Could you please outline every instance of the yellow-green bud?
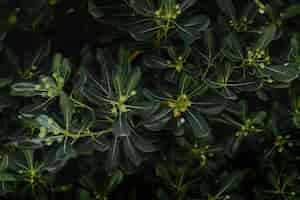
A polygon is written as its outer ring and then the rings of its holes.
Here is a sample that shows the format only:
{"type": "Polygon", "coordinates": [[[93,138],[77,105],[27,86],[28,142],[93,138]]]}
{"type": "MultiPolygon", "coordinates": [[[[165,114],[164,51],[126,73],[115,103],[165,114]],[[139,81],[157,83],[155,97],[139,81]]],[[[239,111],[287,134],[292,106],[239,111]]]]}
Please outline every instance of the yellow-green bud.
{"type": "Polygon", "coordinates": [[[137,95],[136,94],[136,91],[134,90],[132,91],[131,91],[130,95],[133,96],[137,95]]]}
{"type": "Polygon", "coordinates": [[[16,14],[15,13],[11,13],[8,18],[8,23],[12,25],[15,25],[16,24],[18,20],[16,14]]]}
{"type": "Polygon", "coordinates": [[[35,90],[39,90],[43,88],[42,87],[41,85],[35,85],[35,90]]]}
{"type": "Polygon", "coordinates": [[[125,96],[120,96],[119,101],[123,103],[127,100],[127,97],[125,96]]]}

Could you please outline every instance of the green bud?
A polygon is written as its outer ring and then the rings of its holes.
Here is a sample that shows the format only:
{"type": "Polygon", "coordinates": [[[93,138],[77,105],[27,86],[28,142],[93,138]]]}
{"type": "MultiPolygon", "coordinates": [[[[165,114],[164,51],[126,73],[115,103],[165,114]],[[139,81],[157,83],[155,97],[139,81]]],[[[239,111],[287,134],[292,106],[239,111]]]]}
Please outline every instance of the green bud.
{"type": "Polygon", "coordinates": [[[133,96],[137,95],[136,94],[136,91],[134,90],[132,91],[131,91],[130,95],[133,96]]]}
{"type": "Polygon", "coordinates": [[[58,77],[57,80],[57,82],[61,84],[64,83],[64,79],[62,77],[58,77]]]}
{"type": "Polygon", "coordinates": [[[293,196],[295,196],[297,194],[294,192],[289,193],[293,196]]]}
{"type": "Polygon", "coordinates": [[[289,142],[288,145],[289,147],[293,147],[293,143],[291,142],[289,142]]]}
{"type": "Polygon", "coordinates": [[[53,144],[53,141],[49,139],[49,141],[47,138],[46,143],[47,144],[45,145],[50,146],[53,144]]]}
{"type": "Polygon", "coordinates": [[[43,86],[47,89],[50,89],[51,87],[52,86],[48,83],[47,83],[43,86]]]}
{"type": "Polygon", "coordinates": [[[260,14],[264,14],[265,12],[265,10],[261,8],[258,9],[260,10],[258,10],[260,14]]]}
{"type": "Polygon", "coordinates": [[[59,137],[58,139],[57,137],[57,142],[60,143],[63,141],[63,137],[59,137]]]}
{"type": "Polygon", "coordinates": [[[122,104],[118,106],[120,107],[119,108],[120,112],[127,112],[128,111],[126,105],[122,104]]]}
{"type": "Polygon", "coordinates": [[[41,138],[45,138],[47,133],[47,131],[43,126],[40,130],[40,132],[38,136],[41,138]]]}
{"type": "Polygon", "coordinates": [[[127,97],[125,96],[120,96],[119,100],[122,104],[123,103],[127,100],[127,97]]]}
{"type": "Polygon", "coordinates": [[[35,90],[41,90],[42,88],[42,86],[40,85],[35,85],[35,90]]]}
{"type": "Polygon", "coordinates": [[[18,19],[15,13],[11,13],[8,18],[8,22],[9,24],[14,25],[17,23],[18,19]]]}
{"type": "Polygon", "coordinates": [[[54,124],[54,121],[51,117],[50,119],[49,117],[48,122],[49,125],[54,124]]]}

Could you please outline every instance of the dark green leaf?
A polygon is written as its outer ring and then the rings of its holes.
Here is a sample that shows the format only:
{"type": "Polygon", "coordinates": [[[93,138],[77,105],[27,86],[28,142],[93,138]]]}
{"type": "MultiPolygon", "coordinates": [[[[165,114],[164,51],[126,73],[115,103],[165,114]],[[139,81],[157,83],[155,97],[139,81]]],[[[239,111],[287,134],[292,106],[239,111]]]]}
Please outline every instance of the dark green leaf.
{"type": "Polygon", "coordinates": [[[113,172],[110,178],[109,182],[108,187],[107,186],[109,192],[111,192],[123,181],[124,177],[123,173],[121,172],[123,171],[117,170],[113,172]]]}
{"type": "Polygon", "coordinates": [[[42,93],[37,90],[36,89],[36,85],[32,83],[20,82],[22,83],[17,83],[12,85],[11,88],[11,95],[16,96],[21,96],[28,97],[37,96],[41,94],[42,93]]]}
{"type": "Polygon", "coordinates": [[[68,95],[63,92],[61,92],[60,97],[60,108],[64,117],[64,120],[66,125],[66,129],[69,130],[72,121],[72,117],[74,112],[74,108],[73,103],[68,95]]]}
{"type": "Polygon", "coordinates": [[[289,65],[281,65],[267,66],[262,70],[266,75],[271,76],[274,80],[282,82],[290,82],[297,78],[299,73],[298,70],[295,65],[291,64],[287,64],[289,65]]]}
{"type": "Polygon", "coordinates": [[[232,1],[233,0],[217,0],[218,7],[225,13],[223,14],[225,14],[233,20],[236,20],[236,13],[234,5],[232,1]]]}
{"type": "Polygon", "coordinates": [[[179,35],[187,44],[191,44],[192,43],[200,37],[200,33],[204,31],[209,27],[210,23],[210,19],[206,16],[200,15],[198,15],[187,19],[180,23],[175,23],[176,29],[176,30],[179,35]]]}
{"type": "Polygon", "coordinates": [[[104,15],[98,7],[97,9],[97,6],[92,2],[94,1],[88,1],[88,10],[90,14],[94,17],[94,19],[98,20],[98,19],[103,17],[104,15]]]}
{"type": "Polygon", "coordinates": [[[210,129],[206,121],[198,112],[194,112],[188,111],[186,115],[185,114],[188,123],[191,127],[193,131],[194,136],[197,138],[204,138],[209,136],[210,134],[210,129]]]}
{"type": "Polygon", "coordinates": [[[300,5],[299,3],[297,4],[292,5],[285,9],[283,13],[281,14],[281,18],[285,20],[295,17],[299,15],[300,15],[300,5]]]}
{"type": "Polygon", "coordinates": [[[275,39],[277,30],[276,25],[272,24],[271,24],[267,26],[263,29],[262,34],[259,38],[256,44],[256,49],[264,49],[275,39]]]}

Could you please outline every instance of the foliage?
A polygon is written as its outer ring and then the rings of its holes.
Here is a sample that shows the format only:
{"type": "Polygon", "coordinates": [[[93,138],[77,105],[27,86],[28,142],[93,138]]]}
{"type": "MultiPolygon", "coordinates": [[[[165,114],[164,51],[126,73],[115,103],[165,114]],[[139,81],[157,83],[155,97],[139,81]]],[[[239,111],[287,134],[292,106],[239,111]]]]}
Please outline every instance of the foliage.
{"type": "Polygon", "coordinates": [[[300,174],[299,167],[300,89],[299,85],[300,59],[300,2],[279,0],[198,0],[72,0],[1,0],[0,5],[0,167],[0,195],[5,199],[37,199],[41,200],[66,198],[82,200],[136,199],[179,200],[277,199],[296,200],[300,198],[300,174]]]}

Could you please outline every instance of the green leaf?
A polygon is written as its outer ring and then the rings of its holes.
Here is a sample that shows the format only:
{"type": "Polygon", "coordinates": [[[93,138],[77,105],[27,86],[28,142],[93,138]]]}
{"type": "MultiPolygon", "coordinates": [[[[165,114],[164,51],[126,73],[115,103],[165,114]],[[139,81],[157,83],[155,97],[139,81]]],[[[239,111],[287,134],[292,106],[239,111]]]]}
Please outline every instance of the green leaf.
{"type": "Polygon", "coordinates": [[[35,50],[33,57],[31,59],[29,64],[27,65],[34,66],[39,66],[42,62],[45,59],[49,56],[50,52],[50,42],[46,42],[48,43],[42,45],[36,52],[35,50]]]}
{"type": "Polygon", "coordinates": [[[80,189],[79,192],[79,200],[91,200],[90,195],[90,194],[87,190],[83,189],[80,189]]]}
{"type": "Polygon", "coordinates": [[[93,1],[89,0],[88,3],[88,10],[89,14],[91,14],[95,20],[97,20],[103,17],[104,15],[98,7],[97,9],[97,7],[94,3],[93,1]]]}
{"type": "Polygon", "coordinates": [[[63,58],[62,54],[55,54],[53,58],[52,68],[54,69],[51,69],[66,81],[69,77],[71,73],[71,66],[70,62],[67,58],[63,58]]]}
{"type": "Polygon", "coordinates": [[[36,120],[41,127],[45,127],[49,132],[62,131],[63,131],[63,130],[60,125],[51,118],[46,115],[43,114],[39,115],[36,119],[36,120]]]}
{"type": "Polygon", "coordinates": [[[235,92],[231,89],[227,87],[225,87],[220,90],[220,95],[222,95],[225,99],[232,100],[237,100],[238,98],[238,97],[235,92]]]}
{"type": "Polygon", "coordinates": [[[15,182],[19,181],[13,174],[6,172],[0,172],[0,195],[4,195],[8,193],[8,192],[12,192],[16,190],[16,188],[14,188],[15,182]]]}
{"type": "Polygon", "coordinates": [[[70,159],[75,158],[76,158],[77,154],[77,153],[71,144],[67,144],[65,145],[61,145],[57,148],[50,149],[50,151],[48,151],[45,157],[45,168],[48,172],[52,173],[56,173],[64,167],[70,159]]]}
{"type": "Polygon", "coordinates": [[[298,38],[295,34],[291,39],[290,41],[291,45],[290,43],[291,47],[290,48],[289,59],[295,59],[296,61],[296,63],[300,63],[300,62],[297,62],[297,58],[300,54],[300,43],[298,38]]]}
{"type": "Polygon", "coordinates": [[[291,64],[285,65],[281,65],[267,66],[262,70],[264,74],[265,74],[272,77],[274,80],[282,82],[290,82],[294,80],[298,77],[299,72],[295,65],[292,62],[291,64]]]}
{"type": "Polygon", "coordinates": [[[224,13],[225,14],[229,17],[234,20],[236,20],[236,11],[233,3],[232,0],[217,0],[217,4],[218,6],[224,13]]]}
{"type": "Polygon", "coordinates": [[[112,142],[111,146],[107,155],[106,168],[109,172],[110,171],[118,166],[120,159],[120,138],[115,136],[112,142]]]}
{"type": "Polygon", "coordinates": [[[129,0],[129,5],[139,14],[145,16],[151,16],[153,13],[155,9],[155,3],[153,1],[143,0],[129,0]]]}
{"type": "Polygon", "coordinates": [[[131,140],[129,136],[128,136],[121,138],[122,143],[124,151],[124,152],[126,156],[135,166],[139,166],[142,161],[142,159],[135,147],[133,145],[131,140]]]}
{"type": "Polygon", "coordinates": [[[131,36],[131,37],[138,41],[144,41],[152,39],[156,33],[158,31],[162,28],[158,26],[152,21],[154,20],[150,19],[141,19],[143,20],[139,20],[133,23],[128,24],[124,29],[128,31],[128,29],[131,36]]]}
{"type": "Polygon", "coordinates": [[[141,72],[140,68],[136,68],[130,76],[127,82],[127,94],[131,94],[129,93],[132,92],[138,85],[141,78],[142,73],[141,72]]]}
{"type": "Polygon", "coordinates": [[[186,92],[189,90],[192,90],[191,87],[193,84],[194,82],[195,84],[193,77],[190,75],[186,74],[182,74],[179,79],[178,87],[180,94],[185,94],[190,92],[186,92]]]}
{"type": "Polygon", "coordinates": [[[169,200],[168,193],[161,189],[159,189],[157,193],[157,196],[158,200],[169,200]]]}
{"type": "Polygon", "coordinates": [[[90,139],[90,141],[84,144],[87,144],[85,145],[80,145],[83,147],[83,151],[88,151],[88,152],[92,150],[90,149],[89,148],[91,144],[94,150],[95,149],[97,151],[102,152],[106,152],[110,147],[107,143],[107,142],[100,140],[102,139],[98,139],[92,138],[94,139],[90,139]]]}
{"type": "Polygon", "coordinates": [[[194,112],[188,111],[186,115],[185,115],[187,120],[193,131],[194,136],[197,138],[201,138],[208,137],[210,134],[210,129],[206,121],[199,112],[194,112]]]}
{"type": "Polygon", "coordinates": [[[172,109],[168,108],[170,109],[160,109],[156,112],[151,115],[148,116],[150,117],[143,122],[144,127],[148,129],[148,130],[155,131],[159,131],[163,129],[170,120],[172,117],[172,109]]]}
{"type": "Polygon", "coordinates": [[[300,5],[299,3],[297,4],[292,5],[285,9],[281,15],[281,18],[284,20],[286,20],[297,16],[300,15],[300,5]]]}
{"type": "Polygon", "coordinates": [[[228,143],[230,143],[229,152],[231,156],[233,156],[237,154],[241,146],[242,142],[244,138],[242,137],[235,137],[237,138],[232,138],[232,140],[228,143]]]}
{"type": "Polygon", "coordinates": [[[5,99],[1,97],[0,98],[0,112],[4,111],[2,110],[10,106],[11,104],[9,101],[9,99],[5,99]]]}
{"type": "Polygon", "coordinates": [[[59,103],[60,103],[60,108],[64,117],[64,119],[66,126],[66,130],[69,130],[72,121],[72,117],[75,110],[74,109],[73,103],[70,98],[66,93],[62,92],[61,91],[59,103]]]}
{"type": "Polygon", "coordinates": [[[0,88],[4,87],[8,85],[12,82],[12,78],[10,77],[6,78],[0,78],[0,88]]]}
{"type": "Polygon", "coordinates": [[[36,84],[24,82],[20,82],[22,83],[16,83],[11,86],[11,95],[14,96],[21,96],[28,97],[37,96],[41,94],[41,92],[37,91],[36,88],[36,84]]]}
{"type": "Polygon", "coordinates": [[[117,170],[113,172],[110,178],[108,185],[108,192],[111,192],[116,189],[118,185],[120,185],[124,178],[124,174],[121,172],[123,171],[117,170]]]}
{"type": "Polygon", "coordinates": [[[196,104],[195,109],[200,112],[209,115],[214,115],[218,114],[224,110],[226,105],[226,101],[224,98],[214,95],[210,95],[212,96],[207,96],[207,98],[205,98],[205,101],[198,102],[194,103],[196,104]]]}
{"type": "Polygon", "coordinates": [[[229,59],[234,62],[239,62],[243,60],[244,58],[242,47],[241,48],[240,42],[235,34],[231,33],[233,34],[229,34],[225,39],[225,44],[228,49],[226,48],[221,49],[222,53],[229,59]]]}
{"type": "Polygon", "coordinates": [[[16,182],[17,180],[15,176],[13,174],[5,172],[0,172],[0,182],[16,182]]]}
{"type": "Polygon", "coordinates": [[[263,124],[264,121],[267,115],[268,114],[264,111],[259,111],[261,112],[256,113],[255,117],[253,118],[253,122],[256,124],[263,124]]]}
{"type": "Polygon", "coordinates": [[[276,25],[272,24],[271,24],[267,26],[263,29],[262,35],[259,38],[256,44],[256,49],[264,49],[274,40],[276,36],[276,32],[277,30],[276,25]]]}
{"type": "Polygon", "coordinates": [[[201,32],[205,31],[209,26],[210,24],[210,19],[206,16],[202,15],[198,15],[190,18],[188,18],[180,23],[178,23],[174,22],[176,27],[176,30],[179,35],[187,44],[191,44],[192,43],[200,37],[201,32]]]}
{"type": "Polygon", "coordinates": [[[9,164],[9,158],[7,154],[6,154],[2,156],[0,164],[0,172],[5,170],[5,168],[6,170],[9,164]]]}
{"type": "Polygon", "coordinates": [[[197,3],[197,0],[185,0],[181,3],[180,7],[182,12],[186,11],[188,9],[193,6],[197,3]]]}
{"type": "Polygon", "coordinates": [[[131,134],[131,130],[130,125],[129,125],[125,114],[124,113],[120,113],[118,119],[113,125],[112,131],[115,137],[126,137],[130,135],[131,134]]]}
{"type": "Polygon", "coordinates": [[[146,55],[143,60],[143,64],[148,67],[151,68],[163,69],[167,69],[168,67],[168,66],[165,60],[160,57],[156,55],[146,55]]]}
{"type": "Polygon", "coordinates": [[[132,140],[133,142],[135,147],[142,152],[147,153],[153,152],[159,149],[154,145],[153,144],[152,142],[143,138],[142,136],[137,135],[133,137],[132,136],[132,140]]]}
{"type": "Polygon", "coordinates": [[[227,175],[227,176],[221,178],[221,185],[219,190],[216,196],[220,197],[222,195],[226,192],[228,192],[233,189],[239,186],[239,185],[241,181],[243,176],[242,172],[236,171],[232,173],[227,175]]]}

